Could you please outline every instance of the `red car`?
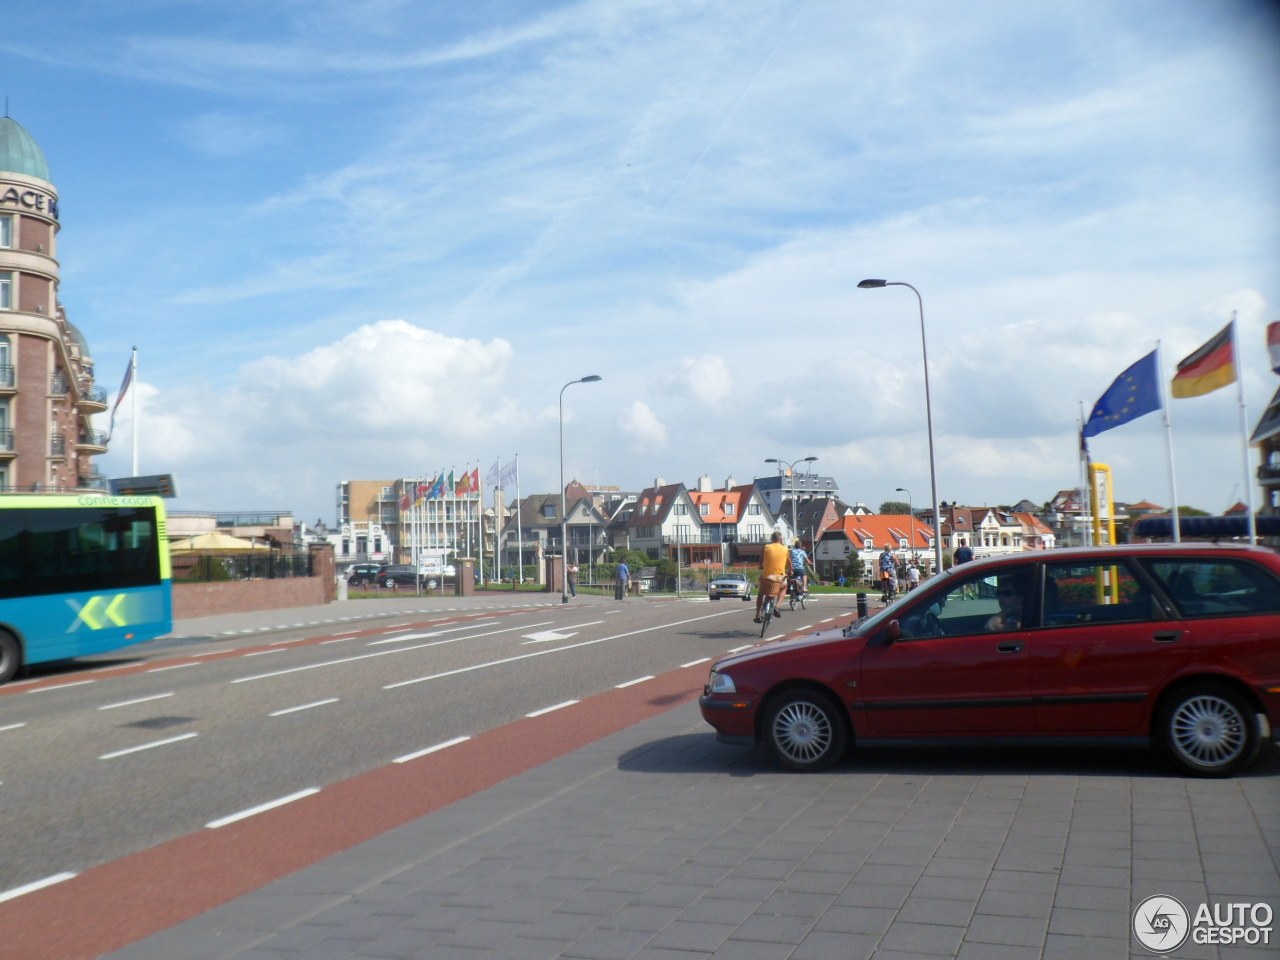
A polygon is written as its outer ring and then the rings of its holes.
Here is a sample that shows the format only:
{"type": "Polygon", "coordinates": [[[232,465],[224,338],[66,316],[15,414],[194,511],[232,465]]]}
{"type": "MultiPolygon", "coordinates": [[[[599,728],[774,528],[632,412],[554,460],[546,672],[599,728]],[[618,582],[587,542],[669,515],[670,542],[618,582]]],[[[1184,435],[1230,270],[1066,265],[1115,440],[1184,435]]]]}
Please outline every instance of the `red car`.
{"type": "Polygon", "coordinates": [[[1056,550],[996,558],[960,565],[863,621],[793,640],[767,643],[716,662],[699,705],[721,742],[767,745],[783,765],[797,771],[823,770],[835,763],[850,744],[875,745],[970,741],[1063,744],[1098,739],[1156,745],[1187,775],[1230,776],[1250,763],[1280,724],[1280,556],[1264,548],[1173,544],[1056,550]]]}

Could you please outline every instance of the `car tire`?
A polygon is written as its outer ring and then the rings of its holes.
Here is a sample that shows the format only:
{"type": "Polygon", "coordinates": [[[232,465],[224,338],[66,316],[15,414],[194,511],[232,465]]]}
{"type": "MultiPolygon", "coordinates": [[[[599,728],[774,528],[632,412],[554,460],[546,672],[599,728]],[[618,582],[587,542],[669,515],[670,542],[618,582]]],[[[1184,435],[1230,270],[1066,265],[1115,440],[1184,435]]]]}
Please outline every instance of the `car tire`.
{"type": "Polygon", "coordinates": [[[0,631],[0,684],[4,684],[15,678],[22,668],[22,648],[17,638],[7,631],[0,631]]]}
{"type": "Polygon", "coordinates": [[[787,769],[797,772],[814,772],[828,769],[842,757],[847,747],[847,735],[840,706],[827,694],[806,687],[783,692],[770,703],[764,716],[763,738],[776,759],[787,769]]]}
{"type": "Polygon", "coordinates": [[[1255,717],[1256,711],[1242,695],[1226,685],[1210,682],[1190,684],[1178,690],[1165,701],[1157,717],[1153,736],[1173,764],[1186,774],[1198,777],[1228,777],[1244,768],[1256,757],[1261,745],[1255,717]]]}
{"type": "Polygon", "coordinates": [[[425,586],[429,589],[434,589],[438,586],[438,581],[434,578],[428,578],[425,583],[425,586]]]}

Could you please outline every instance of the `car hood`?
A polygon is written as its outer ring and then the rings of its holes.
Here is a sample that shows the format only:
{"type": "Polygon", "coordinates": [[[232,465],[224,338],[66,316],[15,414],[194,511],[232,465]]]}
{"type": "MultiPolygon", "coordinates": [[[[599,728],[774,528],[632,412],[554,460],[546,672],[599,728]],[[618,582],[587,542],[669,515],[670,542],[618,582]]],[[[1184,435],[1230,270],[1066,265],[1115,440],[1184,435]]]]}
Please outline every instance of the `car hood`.
{"type": "Polygon", "coordinates": [[[842,646],[850,650],[855,649],[865,643],[864,637],[843,637],[842,627],[831,627],[818,632],[795,638],[762,643],[748,650],[726,656],[715,662],[713,670],[729,670],[736,666],[742,666],[774,656],[800,652],[828,646],[842,646]]]}

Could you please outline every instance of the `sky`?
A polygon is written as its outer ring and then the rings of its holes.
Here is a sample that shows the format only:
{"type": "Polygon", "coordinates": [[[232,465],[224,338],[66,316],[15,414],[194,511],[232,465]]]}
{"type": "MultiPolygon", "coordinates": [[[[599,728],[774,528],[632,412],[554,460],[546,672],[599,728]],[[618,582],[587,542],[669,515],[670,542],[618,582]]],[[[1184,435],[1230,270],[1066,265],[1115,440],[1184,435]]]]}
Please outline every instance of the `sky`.
{"type": "MultiPolygon", "coordinates": [[[[282,511],[332,524],[338,481],[432,475],[518,457],[524,494],[557,487],[562,395],[565,477],[637,491],[658,479],[742,482],[809,455],[849,501],[931,500],[919,301],[909,288],[857,289],[864,277],[912,283],[923,303],[939,499],[975,506],[1044,501],[1078,482],[1078,420],[1123,369],[1160,344],[1165,373],[1237,315],[1249,430],[1280,383],[1266,360],[1264,326],[1280,318],[1280,21],[1272,4],[1239,0],[1078,0],[1074,3],[800,0],[573,0],[551,3],[499,0],[7,0],[8,21],[40,25],[0,37],[0,85],[12,115],[42,146],[60,197],[61,301],[90,344],[100,384],[114,395],[136,345],[139,473],[174,473],[182,495],[171,510],[282,511]]],[[[1216,513],[1244,497],[1245,468],[1235,387],[1169,406],[1179,500],[1216,513]]],[[[1163,419],[1156,413],[1093,439],[1093,457],[1112,466],[1117,500],[1171,502],[1163,419]]],[[[131,474],[132,402],[124,401],[102,472],[131,474]]]]}

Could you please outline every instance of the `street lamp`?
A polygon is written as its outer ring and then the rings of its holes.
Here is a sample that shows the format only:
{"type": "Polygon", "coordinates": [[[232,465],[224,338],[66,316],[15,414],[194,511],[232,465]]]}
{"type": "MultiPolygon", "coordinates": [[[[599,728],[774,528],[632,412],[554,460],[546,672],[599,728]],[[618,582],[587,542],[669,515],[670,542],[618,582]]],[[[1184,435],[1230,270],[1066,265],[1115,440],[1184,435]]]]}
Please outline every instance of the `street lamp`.
{"type": "Polygon", "coordinates": [[[881,279],[863,279],[857,286],[863,289],[878,288],[888,286],[904,286],[910,288],[916,294],[919,306],[925,391],[928,444],[929,452],[935,550],[935,574],[942,573],[942,553],[941,520],[939,507],[936,472],[927,351],[922,297],[917,289],[909,283],[888,281],[881,279]]]}
{"type": "Polygon", "coordinates": [[[792,537],[798,537],[798,529],[796,511],[796,500],[794,482],[794,466],[801,463],[814,462],[819,458],[811,456],[793,462],[794,463],[775,458],[766,458],[764,462],[779,464],[780,475],[784,465],[791,477],[790,489],[792,494],[792,537]]]}
{"type": "Polygon", "coordinates": [[[567,520],[567,498],[565,492],[564,469],[563,412],[563,395],[568,386],[578,383],[588,383],[601,381],[601,377],[597,375],[590,375],[564,384],[559,395],[559,430],[561,514],[562,594],[562,603],[568,603],[567,567],[568,563],[567,520]]]}
{"type": "MultiPolygon", "coordinates": [[[[904,492],[908,493],[909,503],[909,515],[914,522],[914,514],[913,499],[909,489],[898,487],[895,492],[904,492]]],[[[912,555],[913,561],[916,559],[917,553],[914,546],[914,529],[913,524],[909,524],[909,535],[912,545],[912,555]]]]}

